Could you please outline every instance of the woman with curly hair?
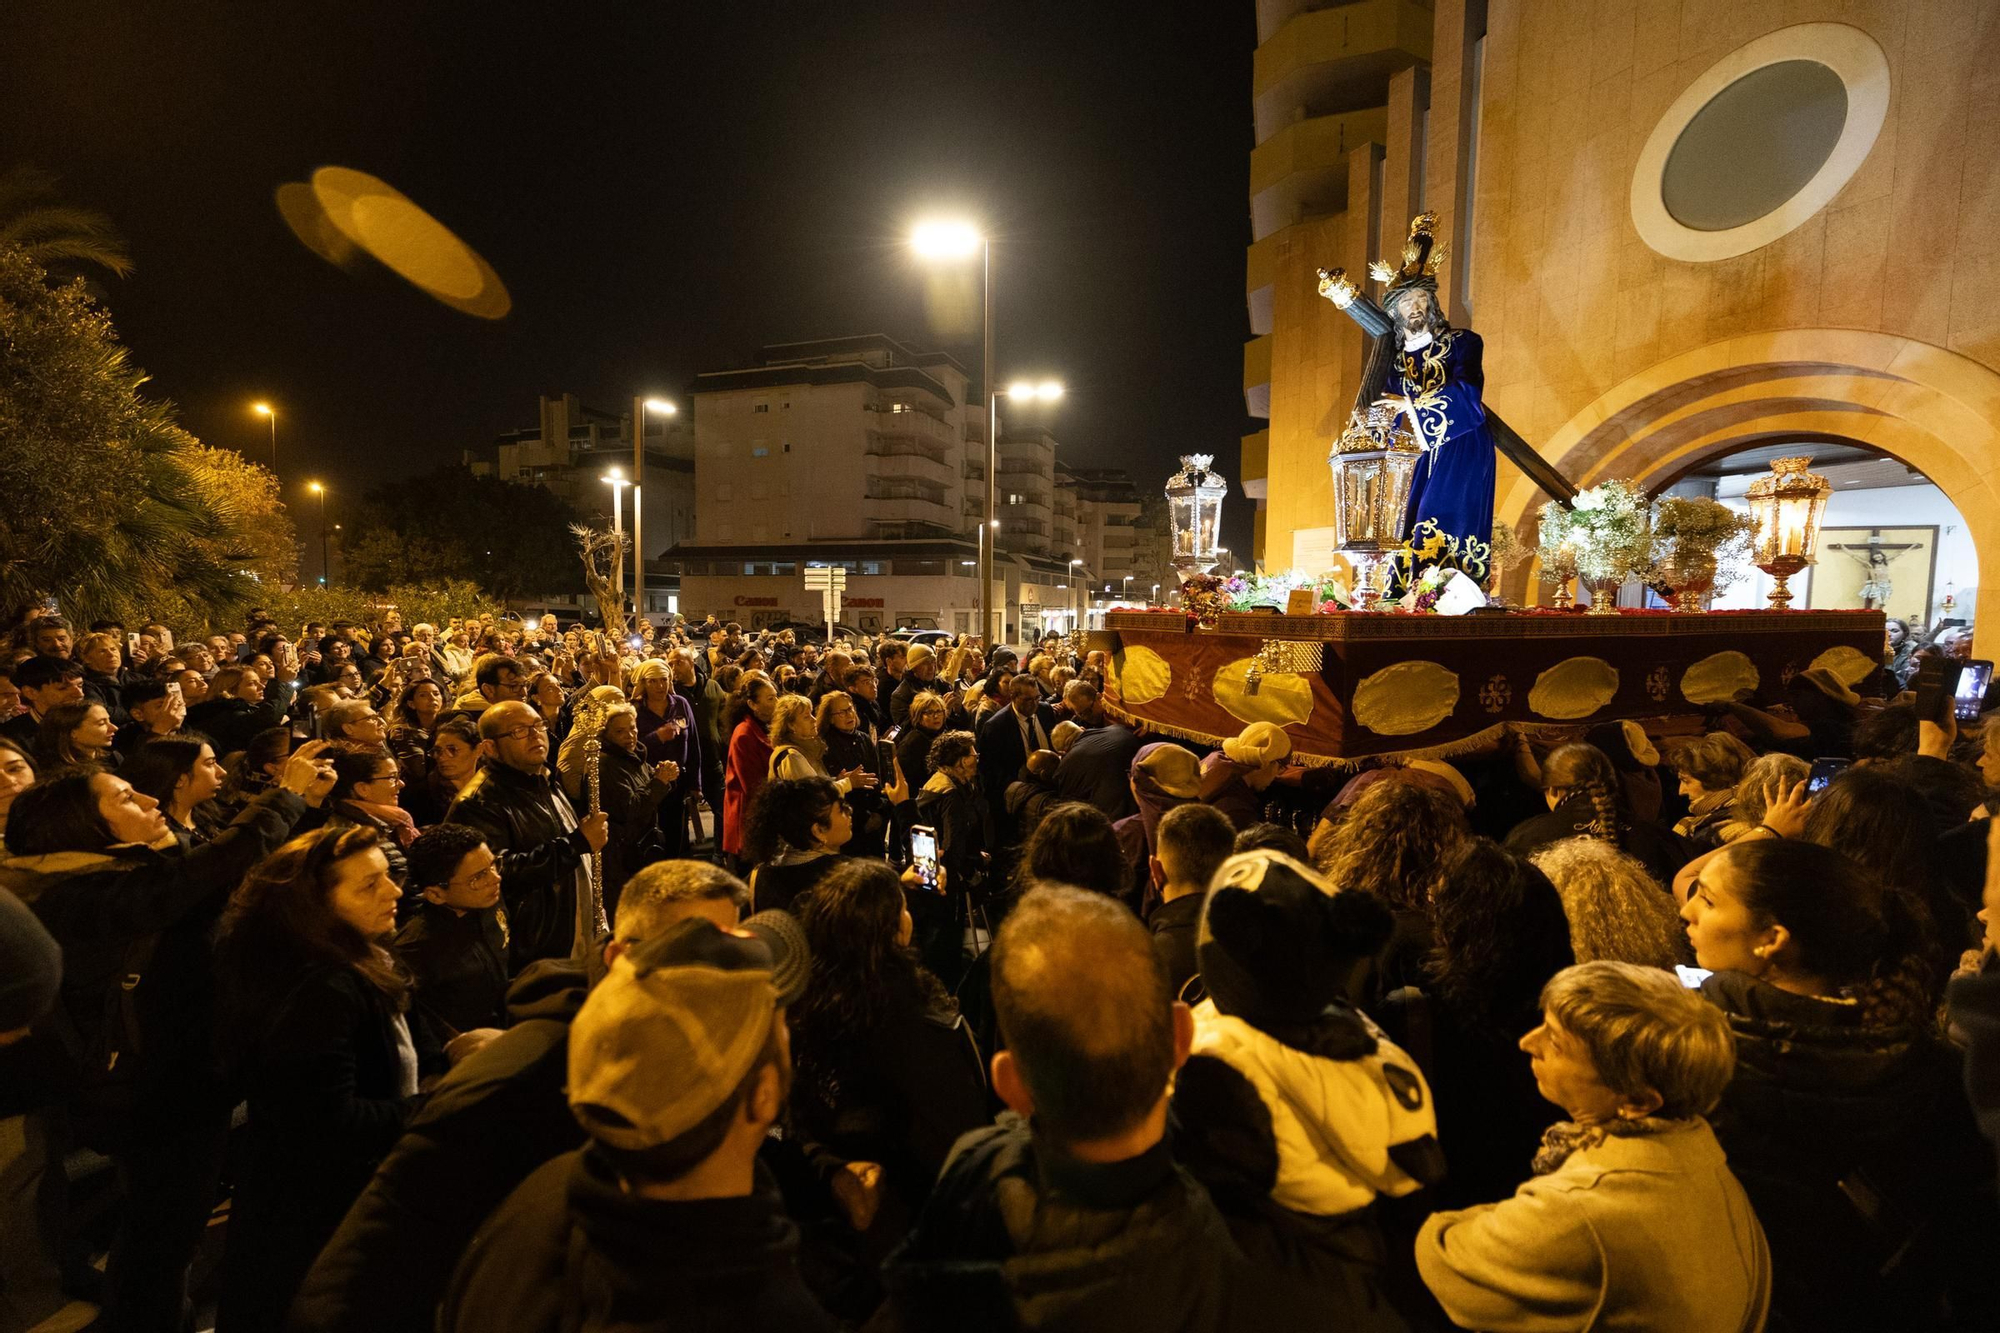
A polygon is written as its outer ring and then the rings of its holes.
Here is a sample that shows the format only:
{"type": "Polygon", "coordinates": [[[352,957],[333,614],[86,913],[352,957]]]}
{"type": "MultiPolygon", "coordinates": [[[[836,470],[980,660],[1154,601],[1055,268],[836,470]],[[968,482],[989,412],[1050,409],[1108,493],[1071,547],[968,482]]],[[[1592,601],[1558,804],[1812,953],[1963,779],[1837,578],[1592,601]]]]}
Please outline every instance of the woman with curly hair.
{"type": "Polygon", "coordinates": [[[1450,1173],[1435,1189],[1439,1208],[1461,1207],[1505,1197],[1531,1175],[1531,1161],[1545,1129],[1560,1116],[1537,1092],[1532,1070],[1519,1056],[1518,1041],[1540,1022],[1539,997],[1548,980],[1573,962],[1561,899],[1537,866],[1482,837],[1462,840],[1440,865],[1430,908],[1433,948],[1423,963],[1421,986],[1397,991],[1372,1011],[1396,1043],[1420,1061],[1434,1095],[1440,1142],[1447,1145],[1450,1173]]]}
{"type": "Polygon", "coordinates": [[[1675,874],[1691,857],[1686,844],[1680,837],[1657,825],[1634,817],[1624,800],[1624,788],[1614,762],[1595,746],[1575,742],[1556,748],[1542,764],[1542,780],[1548,812],[1522,822],[1507,835],[1506,847],[1527,856],[1548,845],[1578,836],[1600,839],[1638,858],[1659,884],[1671,884],[1675,874]]]}
{"type": "Polygon", "coordinates": [[[804,997],[787,1011],[795,1070],[791,1101],[795,1127],[814,1158],[832,1161],[824,1177],[849,1226],[861,1235],[852,1249],[871,1268],[910,1227],[958,1136],[991,1121],[981,1057],[951,997],[910,948],[913,924],[897,873],[879,861],[843,860],[793,907],[811,946],[812,972],[804,997]]]}
{"type": "Polygon", "coordinates": [[[1569,927],[1570,941],[1577,963],[1607,959],[1666,969],[1691,961],[1674,901],[1639,861],[1598,838],[1574,838],[1542,848],[1532,856],[1533,864],[1551,880],[1561,897],[1569,927]]]}
{"type": "Polygon", "coordinates": [[[1432,946],[1429,918],[1430,901],[1446,859],[1470,835],[1462,805],[1441,792],[1415,782],[1396,780],[1374,783],[1353,803],[1327,855],[1323,873],[1340,891],[1366,891],[1387,905],[1395,918],[1395,930],[1386,948],[1363,973],[1358,1000],[1365,1010],[1387,993],[1406,985],[1421,985],[1424,961],[1432,946]]]}
{"type": "Polygon", "coordinates": [[[778,778],[764,784],[751,806],[743,841],[743,856],[753,865],[747,878],[755,910],[791,910],[794,900],[814,887],[844,858],[840,854],[853,836],[853,818],[845,798],[834,783],[820,775],[796,779],[778,778]]]}

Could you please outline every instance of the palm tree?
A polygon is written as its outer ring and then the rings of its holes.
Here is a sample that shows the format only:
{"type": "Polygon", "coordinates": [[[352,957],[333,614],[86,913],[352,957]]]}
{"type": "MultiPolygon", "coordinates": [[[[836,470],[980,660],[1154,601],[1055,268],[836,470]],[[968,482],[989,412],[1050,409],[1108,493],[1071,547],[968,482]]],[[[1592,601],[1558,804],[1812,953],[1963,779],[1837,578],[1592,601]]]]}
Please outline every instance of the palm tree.
{"type": "Polygon", "coordinates": [[[45,269],[84,266],[105,270],[117,277],[127,277],[134,269],[124,241],[104,214],[92,209],[60,203],[55,177],[37,168],[21,164],[0,174],[0,247],[18,247],[45,269]]]}

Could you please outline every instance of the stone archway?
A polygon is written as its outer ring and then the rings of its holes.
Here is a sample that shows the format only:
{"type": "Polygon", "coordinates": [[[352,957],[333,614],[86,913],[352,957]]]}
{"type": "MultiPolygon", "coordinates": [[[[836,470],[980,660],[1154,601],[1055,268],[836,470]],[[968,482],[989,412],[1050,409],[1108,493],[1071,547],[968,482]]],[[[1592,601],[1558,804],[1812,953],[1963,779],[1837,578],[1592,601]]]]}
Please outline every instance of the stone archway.
{"type": "MultiPolygon", "coordinates": [[[[1838,439],[1875,447],[1921,471],[1944,492],[1963,515],[1983,569],[2000,571],[2000,372],[1954,352],[1895,335],[1836,329],[1803,329],[1732,337],[1663,361],[1615,386],[1576,414],[1540,447],[1547,458],[1582,488],[1615,477],[1655,485],[1718,452],[1777,439],[1838,439]]],[[[1521,528],[1545,499],[1531,481],[1512,473],[1496,499],[1496,515],[1521,528]]],[[[2000,579],[1981,579],[1975,612],[1978,623],[2000,626],[2000,579]]],[[[1510,594],[1523,595],[1530,570],[1509,575],[1510,594]]]]}

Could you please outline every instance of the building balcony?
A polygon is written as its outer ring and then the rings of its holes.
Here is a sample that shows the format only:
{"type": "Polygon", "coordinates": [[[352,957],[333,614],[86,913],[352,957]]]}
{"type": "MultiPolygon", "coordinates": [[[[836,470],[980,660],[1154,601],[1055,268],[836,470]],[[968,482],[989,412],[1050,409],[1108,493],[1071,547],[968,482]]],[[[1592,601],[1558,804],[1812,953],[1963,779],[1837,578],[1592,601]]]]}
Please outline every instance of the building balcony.
{"type": "Polygon", "coordinates": [[[1321,117],[1385,103],[1389,78],[1400,70],[1430,61],[1434,12],[1428,0],[1354,0],[1350,3],[1318,6],[1288,16],[1256,49],[1253,67],[1253,105],[1256,143],[1263,144],[1295,120],[1321,117]]]}
{"type": "Polygon", "coordinates": [[[946,462],[933,459],[926,454],[911,452],[879,453],[871,447],[868,452],[872,459],[870,470],[872,475],[884,479],[911,480],[937,488],[950,487],[958,481],[955,472],[946,462]]]}
{"type": "Polygon", "coordinates": [[[911,456],[927,458],[942,465],[947,463],[949,456],[947,443],[922,432],[905,430],[898,424],[867,432],[866,453],[872,456],[911,456]]]}
{"type": "Polygon", "coordinates": [[[872,523],[915,523],[940,528],[955,528],[955,517],[947,503],[917,495],[880,495],[870,494],[862,499],[862,517],[872,523]]]}
{"type": "Polygon", "coordinates": [[[1270,394],[1273,334],[1265,334],[1246,343],[1244,347],[1244,391],[1247,410],[1250,416],[1268,419],[1270,414],[1270,394]]]}
{"type": "Polygon", "coordinates": [[[1306,218],[1337,214],[1347,206],[1348,153],[1366,143],[1387,141],[1388,113],[1385,105],[1355,111],[1313,117],[1287,125],[1252,151],[1250,188],[1253,242],[1306,218]]]}
{"type": "Polygon", "coordinates": [[[1241,464],[1239,476],[1246,497],[1256,500],[1267,499],[1267,485],[1269,438],[1269,428],[1241,437],[1241,464]]]}

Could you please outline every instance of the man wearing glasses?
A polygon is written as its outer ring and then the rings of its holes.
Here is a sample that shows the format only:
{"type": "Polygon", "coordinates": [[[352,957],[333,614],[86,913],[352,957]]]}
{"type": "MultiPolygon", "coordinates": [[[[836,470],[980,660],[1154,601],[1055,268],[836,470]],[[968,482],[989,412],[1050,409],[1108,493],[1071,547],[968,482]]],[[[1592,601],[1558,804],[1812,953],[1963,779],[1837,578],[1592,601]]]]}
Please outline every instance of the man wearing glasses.
{"type": "Polygon", "coordinates": [[[587,857],[607,843],[608,819],[602,812],[581,821],[547,769],[550,738],[542,718],[524,702],[506,699],[487,708],[478,720],[483,752],[479,773],[456,798],[447,814],[447,822],[465,825],[480,833],[495,857],[501,878],[501,896],[509,922],[508,967],[515,974],[535,959],[569,957],[576,946],[577,904],[589,895],[587,857]]]}

